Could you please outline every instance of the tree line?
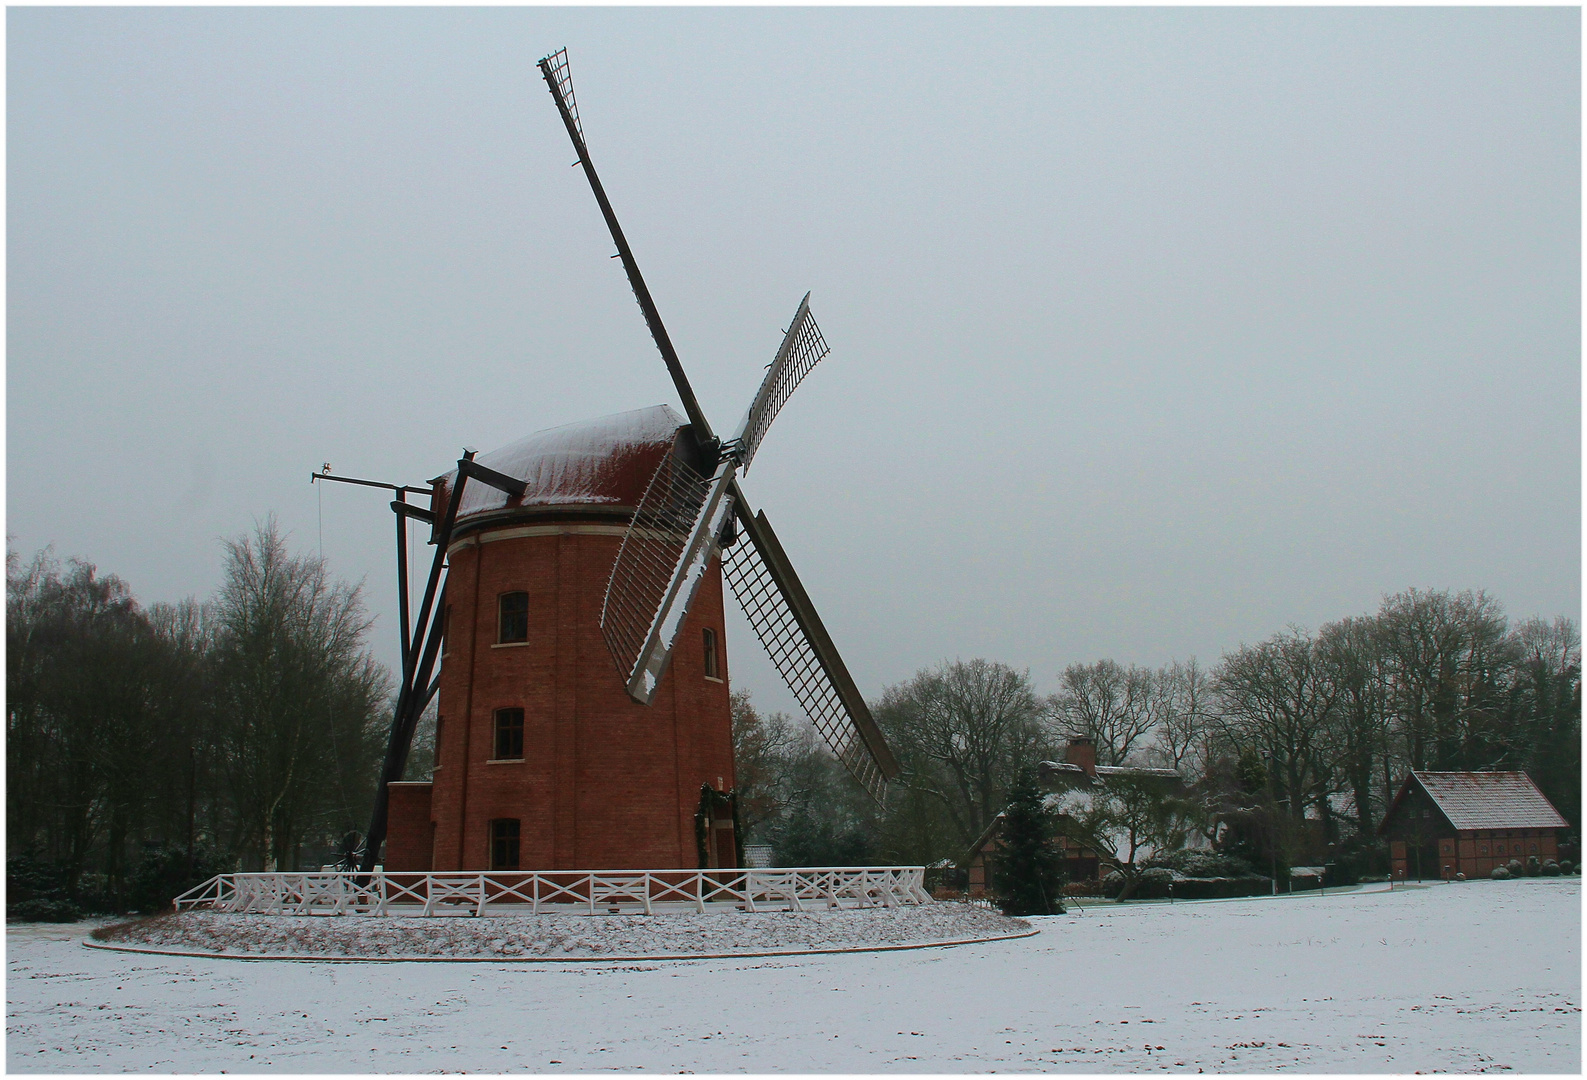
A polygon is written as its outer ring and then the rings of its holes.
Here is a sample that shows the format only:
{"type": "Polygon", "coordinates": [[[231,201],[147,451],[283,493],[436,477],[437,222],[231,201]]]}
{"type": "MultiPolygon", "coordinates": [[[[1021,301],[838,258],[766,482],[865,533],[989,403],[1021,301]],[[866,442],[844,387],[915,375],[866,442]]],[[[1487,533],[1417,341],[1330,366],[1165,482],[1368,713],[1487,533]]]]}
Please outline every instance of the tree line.
{"type": "Polygon", "coordinates": [[[1064,667],[1055,693],[1039,694],[1029,672],[984,659],[942,663],[884,691],[871,710],[904,768],[883,809],[859,792],[806,726],[778,713],[763,717],[743,695],[735,699],[741,805],[751,807],[752,840],[772,844],[778,863],[896,862],[932,864],[961,858],[1007,803],[1017,776],[1044,760],[1062,760],[1071,734],[1092,739],[1099,764],[1170,768],[1182,774],[1193,801],[1189,819],[1143,805],[1138,820],[1157,814],[1167,843],[1193,825],[1264,864],[1293,857],[1310,821],[1365,871],[1382,863],[1374,831],[1408,770],[1524,770],[1574,827],[1580,825],[1581,648],[1578,629],[1570,618],[1510,620],[1485,593],[1411,589],[1385,598],[1377,612],[1328,623],[1313,633],[1291,627],[1255,644],[1243,644],[1207,668],[1193,659],[1153,668],[1104,660],[1064,667]]]}
{"type": "Polygon", "coordinates": [[[7,832],[9,899],[111,911],[168,903],[175,887],[222,870],[318,868],[345,833],[365,827],[389,719],[392,679],[364,648],[370,624],[359,587],[334,581],[318,557],[291,553],[273,520],[225,544],[224,582],[212,599],[141,606],[123,580],[76,559],[63,565],[46,550],[25,563],[7,550],[7,832]]]}
{"type": "MultiPolygon", "coordinates": [[[[1168,807],[1145,789],[1091,805],[1099,847],[1107,828],[1124,821],[1133,839],[1113,860],[1133,864],[1135,837],[1172,847],[1193,825],[1223,838],[1245,855],[1278,861],[1310,822],[1320,821],[1331,838],[1355,834],[1353,857],[1372,862],[1375,828],[1407,769],[1525,769],[1572,824],[1580,826],[1581,647],[1571,619],[1510,621],[1485,593],[1410,590],[1385,599],[1376,613],[1331,622],[1312,634],[1292,627],[1203,667],[1195,659],[1152,668],[1103,660],[1064,667],[1055,693],[1039,694],[1029,673],[988,659],[943,662],[885,690],[871,708],[904,770],[881,808],[850,780],[805,721],[758,711],[745,693],[733,696],[740,824],[749,842],[770,844],[780,865],[933,864],[960,859],[1007,804],[1021,772],[1063,757],[1071,734],[1091,738],[1099,765],[1137,765],[1178,770],[1193,799],[1168,807]]],[[[26,563],[7,551],[7,830],[9,898],[109,910],[164,905],[179,887],[219,871],[315,868],[338,857],[344,837],[365,827],[390,719],[392,679],[365,648],[370,625],[359,588],[334,581],[319,558],[290,552],[273,521],[226,543],[223,585],[209,600],[140,606],[124,580],[44,551],[26,563]]],[[[429,774],[434,710],[417,732],[407,776],[429,774]]]]}

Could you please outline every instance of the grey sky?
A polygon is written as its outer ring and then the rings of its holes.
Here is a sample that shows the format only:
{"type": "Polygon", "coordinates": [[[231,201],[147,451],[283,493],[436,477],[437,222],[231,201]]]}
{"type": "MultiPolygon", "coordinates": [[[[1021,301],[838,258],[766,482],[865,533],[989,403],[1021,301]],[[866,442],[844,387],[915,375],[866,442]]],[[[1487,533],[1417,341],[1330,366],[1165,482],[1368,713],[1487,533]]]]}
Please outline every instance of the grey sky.
{"type": "MultiPolygon", "coordinates": [[[[1514,616],[1580,614],[1580,29],[1577,9],[164,10],[12,8],[8,14],[8,530],[24,557],[49,542],[124,576],[146,602],[214,590],[227,537],[273,510],[301,548],[319,543],[314,467],[415,484],[447,469],[465,443],[487,451],[543,427],[675,399],[533,61],[566,43],[590,149],[705,409],[719,429],[735,424],[804,291],[833,349],[774,424],[744,488],[772,520],[867,695],[943,658],[984,656],[1028,667],[1045,690],[1065,664],[1108,656],[1155,665],[1376,608],[1381,595],[1411,586],[1489,589],[1514,616]]],[[[336,573],[366,579],[381,657],[396,660],[391,516],[377,492],[335,487],[323,493],[323,551],[336,573]]],[[[768,705],[792,705],[742,622],[730,624],[733,677],[768,705]]]]}

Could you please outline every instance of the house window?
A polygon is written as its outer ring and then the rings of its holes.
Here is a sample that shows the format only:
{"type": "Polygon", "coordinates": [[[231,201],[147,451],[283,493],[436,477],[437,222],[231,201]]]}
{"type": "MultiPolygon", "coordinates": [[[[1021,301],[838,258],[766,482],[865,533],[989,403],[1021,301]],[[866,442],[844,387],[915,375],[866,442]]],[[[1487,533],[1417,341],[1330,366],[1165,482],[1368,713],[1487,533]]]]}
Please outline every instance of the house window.
{"type": "Polygon", "coordinates": [[[495,819],[490,822],[490,866],[492,871],[513,870],[519,869],[520,859],[520,823],[518,819],[495,819]]]}
{"type": "Polygon", "coordinates": [[[503,593],[499,599],[499,626],[498,643],[526,642],[528,638],[528,596],[526,592],[503,593]]]}
{"type": "Polygon", "coordinates": [[[703,630],[704,672],[707,678],[720,678],[717,654],[715,630],[707,628],[703,630]]]}
{"type": "Polygon", "coordinates": [[[524,712],[523,708],[506,708],[496,710],[495,715],[494,759],[521,759],[523,755],[523,734],[524,712]]]}

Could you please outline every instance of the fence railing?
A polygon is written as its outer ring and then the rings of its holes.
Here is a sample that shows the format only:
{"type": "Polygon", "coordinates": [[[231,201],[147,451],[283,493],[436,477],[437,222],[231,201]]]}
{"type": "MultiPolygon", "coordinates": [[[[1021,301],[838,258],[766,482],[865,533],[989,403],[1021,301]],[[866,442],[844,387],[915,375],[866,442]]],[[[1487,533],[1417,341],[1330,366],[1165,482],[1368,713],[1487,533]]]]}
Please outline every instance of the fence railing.
{"type": "Polygon", "coordinates": [[[692,910],[746,911],[886,907],[931,903],[923,881],[924,867],[856,867],[770,868],[731,870],[565,871],[471,873],[331,872],[220,874],[174,899],[174,909],[281,915],[423,916],[564,913],[596,914],[692,910]]]}

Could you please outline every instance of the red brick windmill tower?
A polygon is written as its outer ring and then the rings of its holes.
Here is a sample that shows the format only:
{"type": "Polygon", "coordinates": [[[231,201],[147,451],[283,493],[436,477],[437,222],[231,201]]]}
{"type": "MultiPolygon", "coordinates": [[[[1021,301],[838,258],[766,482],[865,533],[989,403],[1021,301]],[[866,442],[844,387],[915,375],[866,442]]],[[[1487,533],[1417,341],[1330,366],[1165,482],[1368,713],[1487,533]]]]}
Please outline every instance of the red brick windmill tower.
{"type": "Polygon", "coordinates": [[[722,600],[724,577],[796,699],[841,761],[876,797],[899,769],[763,513],[752,512],[739,484],[772,420],[801,380],[828,351],[804,298],[737,432],[726,442],[712,433],[589,159],[563,49],[539,64],[601,210],[644,317],[682,400],[686,419],[662,406],[543,432],[480,458],[465,453],[456,470],[432,482],[430,510],[409,506],[400,489],[394,510],[432,523],[436,556],[412,633],[404,610],[404,679],[361,868],[373,867],[389,830],[387,870],[623,869],[737,865],[727,798],[734,781],[722,600]],[[399,783],[419,713],[439,694],[436,773],[431,783],[399,783]]]}

